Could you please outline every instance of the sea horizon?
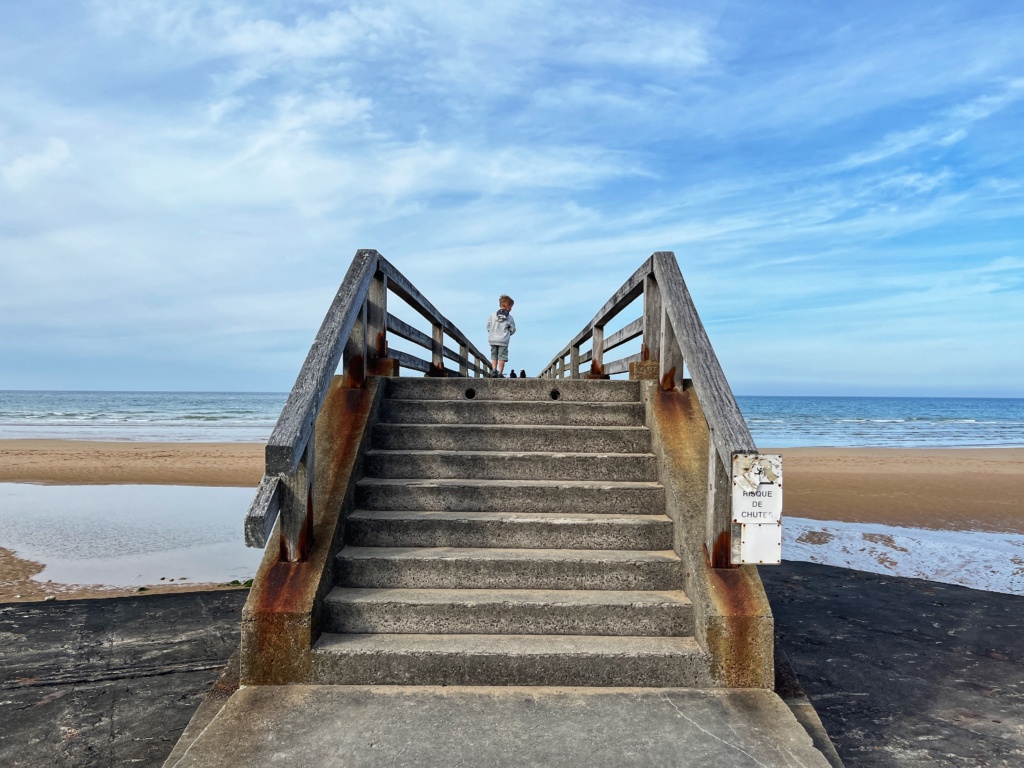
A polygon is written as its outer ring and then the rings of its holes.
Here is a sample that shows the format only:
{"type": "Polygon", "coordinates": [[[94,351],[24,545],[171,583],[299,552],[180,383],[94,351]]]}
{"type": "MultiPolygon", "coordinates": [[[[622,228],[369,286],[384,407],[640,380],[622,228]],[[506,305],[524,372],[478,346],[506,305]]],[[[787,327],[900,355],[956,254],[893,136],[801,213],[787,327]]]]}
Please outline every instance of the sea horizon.
{"type": "MultiPolygon", "coordinates": [[[[756,443],[774,448],[817,447],[893,447],[916,448],[1024,447],[1024,398],[943,396],[738,395],[736,399],[756,443]]],[[[56,439],[153,442],[266,442],[289,394],[284,392],[64,390],[0,390],[0,439],[56,439]]]]}

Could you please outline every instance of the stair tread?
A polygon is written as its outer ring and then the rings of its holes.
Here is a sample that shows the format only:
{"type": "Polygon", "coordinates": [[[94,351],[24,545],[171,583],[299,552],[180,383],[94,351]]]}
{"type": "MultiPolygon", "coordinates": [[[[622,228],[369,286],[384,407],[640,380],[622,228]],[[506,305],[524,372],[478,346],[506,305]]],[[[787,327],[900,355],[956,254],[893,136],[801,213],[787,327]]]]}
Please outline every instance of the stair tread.
{"type": "Polygon", "coordinates": [[[517,424],[472,424],[468,423],[446,424],[407,422],[379,422],[377,426],[394,427],[413,427],[419,429],[489,430],[518,430],[583,431],[592,430],[608,432],[638,431],[649,432],[648,426],[640,425],[566,425],[544,424],[531,425],[517,424]]]}
{"type": "Polygon", "coordinates": [[[680,563],[680,558],[671,550],[596,550],[540,549],[477,548],[435,547],[359,547],[345,546],[338,554],[339,558],[358,560],[384,559],[393,560],[467,560],[552,561],[601,562],[626,563],[635,562],[659,562],[680,563]]]}
{"type": "Polygon", "coordinates": [[[503,489],[518,488],[535,488],[539,487],[554,488],[612,490],[627,490],[632,489],[643,490],[664,488],[660,483],[653,481],[574,480],[513,480],[507,479],[443,478],[439,479],[431,478],[382,478],[366,477],[357,482],[359,486],[427,488],[444,487],[462,487],[503,489]]]}
{"type": "Polygon", "coordinates": [[[647,525],[656,523],[661,524],[672,521],[666,514],[647,515],[633,514],[625,515],[585,513],[552,513],[465,511],[441,511],[419,510],[410,511],[394,510],[370,510],[356,509],[348,516],[347,520],[447,520],[492,522],[497,521],[507,522],[582,523],[594,523],[606,525],[647,525]]]}
{"type": "Polygon", "coordinates": [[[616,408],[642,406],[641,402],[637,400],[619,401],[577,400],[536,400],[491,400],[471,398],[447,399],[425,398],[386,398],[386,401],[412,404],[435,405],[443,403],[456,404],[467,404],[498,405],[502,407],[521,405],[530,407],[539,406],[553,406],[592,407],[612,409],[616,408]]]}
{"type": "Polygon", "coordinates": [[[629,460],[639,458],[654,458],[654,453],[592,452],[585,452],[501,450],[485,451],[476,450],[428,449],[391,449],[373,448],[366,452],[366,456],[379,456],[383,457],[400,456],[479,457],[489,458],[502,457],[526,457],[542,459],[572,458],[623,459],[629,460]]]}
{"type": "Polygon", "coordinates": [[[498,635],[476,634],[359,634],[323,633],[314,646],[314,652],[377,655],[383,653],[446,656],[501,656],[505,658],[558,655],[631,657],[646,656],[704,656],[703,650],[692,636],[663,637],[576,635],[498,635]]]}
{"type": "Polygon", "coordinates": [[[425,605],[444,605],[454,603],[482,605],[495,603],[525,605],[551,605],[588,607],[593,606],[666,607],[689,606],[691,602],[686,593],[680,590],[643,591],[637,590],[557,590],[535,589],[492,589],[380,588],[358,588],[334,587],[327,597],[330,602],[367,604],[386,603],[403,603],[425,605]]]}

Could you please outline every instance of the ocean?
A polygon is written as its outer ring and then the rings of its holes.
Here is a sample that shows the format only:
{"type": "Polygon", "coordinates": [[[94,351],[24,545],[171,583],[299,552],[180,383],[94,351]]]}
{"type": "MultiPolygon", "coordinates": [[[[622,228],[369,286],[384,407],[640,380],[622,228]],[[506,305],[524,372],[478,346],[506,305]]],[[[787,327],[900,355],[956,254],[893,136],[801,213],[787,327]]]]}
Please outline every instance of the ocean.
{"type": "Polygon", "coordinates": [[[775,448],[810,447],[892,447],[921,448],[984,447],[1024,447],[1024,398],[867,397],[739,396],[737,401],[755,441],[760,446],[775,448]]]}
{"type": "MultiPolygon", "coordinates": [[[[46,566],[34,579],[43,582],[132,586],[161,583],[166,579],[219,582],[252,577],[261,552],[244,548],[241,523],[254,489],[151,486],[44,486],[0,482],[0,545],[46,566]]],[[[820,397],[740,397],[736,398],[757,444],[763,448],[822,447],[1024,447],[1024,399],[820,397]]],[[[0,437],[135,441],[263,442],[269,437],[285,401],[285,393],[109,392],[0,391],[0,437]]],[[[973,532],[935,532],[787,518],[784,533],[785,558],[908,575],[1017,594],[1024,593],[1018,564],[1024,538],[973,532]],[[878,542],[896,542],[878,556],[878,542]]]]}
{"type": "Polygon", "coordinates": [[[284,393],[47,391],[0,391],[0,439],[20,438],[176,442],[264,442],[269,437],[287,397],[284,393]]]}
{"type": "MultiPolygon", "coordinates": [[[[1024,447],[1024,398],[806,397],[741,396],[736,398],[757,445],[774,448],[809,447],[1024,447]]],[[[269,438],[287,395],[279,393],[0,391],[0,439],[19,438],[149,441],[262,442],[269,438]]]]}

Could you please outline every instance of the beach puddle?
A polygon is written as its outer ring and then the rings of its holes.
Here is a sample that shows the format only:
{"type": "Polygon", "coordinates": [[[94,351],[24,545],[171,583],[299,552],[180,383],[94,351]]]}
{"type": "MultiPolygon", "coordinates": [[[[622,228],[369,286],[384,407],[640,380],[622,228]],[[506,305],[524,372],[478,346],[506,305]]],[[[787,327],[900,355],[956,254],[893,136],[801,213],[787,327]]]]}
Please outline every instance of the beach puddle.
{"type": "Polygon", "coordinates": [[[812,562],[870,572],[924,579],[1002,593],[1024,595],[1024,534],[908,528],[874,524],[846,523],[786,517],[783,522],[783,556],[785,560],[812,562]]]}
{"type": "Polygon", "coordinates": [[[43,570],[32,577],[35,581],[62,584],[86,584],[127,587],[188,583],[222,583],[253,578],[263,552],[243,546],[243,519],[255,491],[249,488],[162,486],[150,485],[50,486],[0,482],[0,545],[16,553],[19,558],[43,564],[43,570]]]}

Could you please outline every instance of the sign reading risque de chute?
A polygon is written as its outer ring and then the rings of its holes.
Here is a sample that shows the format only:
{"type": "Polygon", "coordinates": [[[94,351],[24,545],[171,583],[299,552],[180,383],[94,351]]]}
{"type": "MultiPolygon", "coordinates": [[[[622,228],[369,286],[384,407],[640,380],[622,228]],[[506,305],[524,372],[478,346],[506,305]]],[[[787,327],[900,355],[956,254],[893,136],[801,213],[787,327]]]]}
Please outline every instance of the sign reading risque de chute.
{"type": "Polygon", "coordinates": [[[734,454],[732,464],[732,564],[777,564],[781,562],[782,502],[782,456],[778,454],[734,454]]]}

